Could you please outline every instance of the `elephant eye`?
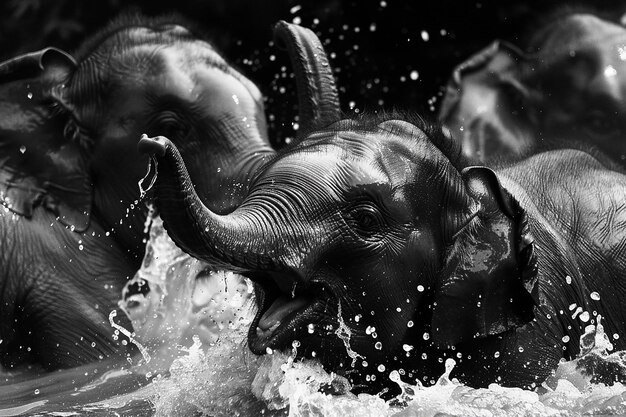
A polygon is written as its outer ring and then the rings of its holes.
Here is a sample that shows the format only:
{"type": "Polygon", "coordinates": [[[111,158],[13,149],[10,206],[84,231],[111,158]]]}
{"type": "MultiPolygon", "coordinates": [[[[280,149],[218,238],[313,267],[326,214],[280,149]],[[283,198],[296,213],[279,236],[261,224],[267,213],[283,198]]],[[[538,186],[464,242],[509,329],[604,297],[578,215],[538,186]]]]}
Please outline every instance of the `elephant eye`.
{"type": "Polygon", "coordinates": [[[350,211],[350,215],[355,232],[363,237],[368,237],[380,231],[385,222],[384,218],[379,209],[370,203],[365,203],[361,202],[353,206],[350,211]]]}

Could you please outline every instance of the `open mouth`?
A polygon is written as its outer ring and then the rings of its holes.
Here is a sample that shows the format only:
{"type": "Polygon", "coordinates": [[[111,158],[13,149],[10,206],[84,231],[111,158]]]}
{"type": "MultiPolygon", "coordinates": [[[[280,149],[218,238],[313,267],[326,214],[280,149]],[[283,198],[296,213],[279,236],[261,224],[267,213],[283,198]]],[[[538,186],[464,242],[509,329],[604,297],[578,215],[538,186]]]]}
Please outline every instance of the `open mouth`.
{"type": "Polygon", "coordinates": [[[315,323],[318,322],[330,298],[330,292],[322,285],[318,283],[305,283],[299,276],[284,274],[252,273],[247,276],[259,286],[258,294],[260,298],[260,307],[251,325],[248,335],[248,341],[251,351],[256,354],[265,354],[270,349],[281,349],[291,347],[292,341],[309,336],[315,331],[315,323]]]}

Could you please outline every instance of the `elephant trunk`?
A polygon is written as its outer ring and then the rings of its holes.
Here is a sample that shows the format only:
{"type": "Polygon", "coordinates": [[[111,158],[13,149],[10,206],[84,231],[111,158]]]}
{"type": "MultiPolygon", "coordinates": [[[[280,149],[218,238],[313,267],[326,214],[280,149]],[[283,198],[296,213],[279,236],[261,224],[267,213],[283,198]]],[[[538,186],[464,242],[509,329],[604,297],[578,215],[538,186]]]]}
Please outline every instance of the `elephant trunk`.
{"type": "Polygon", "coordinates": [[[138,145],[139,151],[156,159],[158,170],[155,193],[156,202],[164,222],[164,226],[172,240],[183,250],[194,257],[204,260],[215,266],[242,271],[254,269],[275,267],[274,262],[270,257],[263,255],[267,247],[273,247],[272,242],[266,241],[272,234],[263,229],[267,223],[260,217],[263,213],[242,207],[227,215],[218,215],[209,210],[201,201],[196,193],[180,153],[170,140],[164,137],[149,138],[144,135],[138,145]]]}
{"type": "Polygon", "coordinates": [[[277,45],[288,52],[294,71],[297,87],[299,107],[299,121],[302,132],[307,133],[315,127],[339,120],[340,116],[340,107],[338,95],[331,67],[323,47],[318,37],[311,30],[281,21],[274,27],[274,37],[277,45]]]}

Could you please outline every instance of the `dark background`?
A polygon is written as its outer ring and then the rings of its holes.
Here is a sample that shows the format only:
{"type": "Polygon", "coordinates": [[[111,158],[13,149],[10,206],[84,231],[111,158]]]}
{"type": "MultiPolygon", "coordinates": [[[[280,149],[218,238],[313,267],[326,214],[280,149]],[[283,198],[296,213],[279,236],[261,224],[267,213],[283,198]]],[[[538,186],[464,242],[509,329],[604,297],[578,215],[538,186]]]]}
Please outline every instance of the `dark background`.
{"type": "Polygon", "coordinates": [[[428,1],[374,0],[318,0],[314,1],[280,0],[175,0],[167,4],[154,1],[92,0],[0,0],[0,59],[49,46],[56,46],[71,52],[87,37],[123,11],[134,10],[149,16],[175,12],[198,24],[228,60],[259,86],[266,98],[271,135],[276,145],[282,144],[286,138],[295,136],[292,123],[297,112],[291,70],[286,55],[271,45],[271,26],[279,19],[300,23],[317,32],[329,53],[337,75],[343,111],[348,112],[373,112],[383,109],[410,109],[425,115],[434,115],[440,100],[442,88],[455,65],[496,38],[523,44],[523,33],[555,9],[562,6],[591,7],[617,22],[626,10],[626,1],[588,0],[574,4],[570,1],[552,0],[530,0],[517,2],[497,0],[472,1],[432,0],[428,1]]]}

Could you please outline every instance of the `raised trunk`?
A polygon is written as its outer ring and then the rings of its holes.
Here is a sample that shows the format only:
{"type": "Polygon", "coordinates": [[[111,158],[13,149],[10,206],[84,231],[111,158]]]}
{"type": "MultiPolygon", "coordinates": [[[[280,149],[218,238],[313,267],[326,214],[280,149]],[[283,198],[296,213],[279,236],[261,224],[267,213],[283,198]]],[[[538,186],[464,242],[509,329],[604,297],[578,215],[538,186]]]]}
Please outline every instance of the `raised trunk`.
{"type": "Polygon", "coordinates": [[[204,260],[214,265],[242,271],[260,268],[276,268],[271,258],[263,254],[276,243],[271,240],[272,234],[265,230],[267,222],[260,218],[262,210],[251,210],[241,207],[227,215],[218,215],[209,210],[201,201],[196,193],[180,153],[169,139],[163,137],[149,138],[145,136],[139,141],[138,150],[149,155],[157,161],[155,196],[157,205],[165,227],[173,241],[183,250],[196,258],[204,260]]]}
{"type": "Polygon", "coordinates": [[[299,115],[300,131],[306,133],[316,127],[336,121],[340,119],[340,107],[338,95],[331,67],[323,47],[318,37],[310,30],[297,25],[290,24],[281,20],[274,28],[274,37],[278,46],[287,50],[293,67],[297,85],[299,108],[299,115]]]}

